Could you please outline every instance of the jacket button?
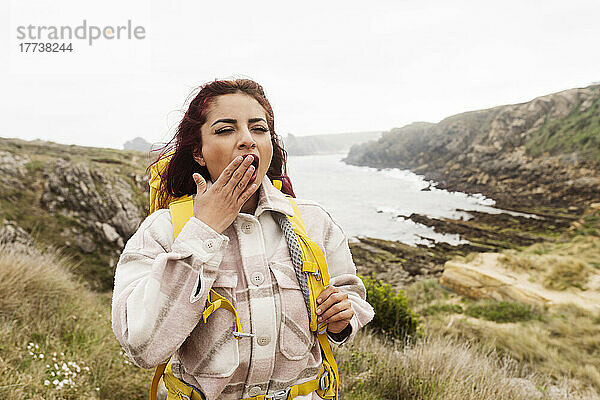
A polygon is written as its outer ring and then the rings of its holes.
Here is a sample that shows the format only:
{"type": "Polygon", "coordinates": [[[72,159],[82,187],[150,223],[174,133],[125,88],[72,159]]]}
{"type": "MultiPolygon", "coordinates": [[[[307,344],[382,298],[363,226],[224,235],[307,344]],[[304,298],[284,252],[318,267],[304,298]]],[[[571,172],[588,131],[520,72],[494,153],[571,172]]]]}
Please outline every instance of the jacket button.
{"type": "Polygon", "coordinates": [[[252,232],[253,228],[252,224],[247,222],[242,225],[242,231],[247,234],[250,234],[252,232]]]}
{"type": "Polygon", "coordinates": [[[259,345],[264,346],[265,346],[270,343],[270,337],[266,335],[258,337],[257,342],[259,345]]]}
{"type": "Polygon", "coordinates": [[[262,391],[261,387],[259,386],[254,386],[248,391],[248,395],[252,397],[259,395],[262,391]]]}
{"type": "Polygon", "coordinates": [[[264,281],[264,275],[260,272],[255,272],[251,274],[251,280],[253,284],[257,286],[261,285],[264,281]]]}

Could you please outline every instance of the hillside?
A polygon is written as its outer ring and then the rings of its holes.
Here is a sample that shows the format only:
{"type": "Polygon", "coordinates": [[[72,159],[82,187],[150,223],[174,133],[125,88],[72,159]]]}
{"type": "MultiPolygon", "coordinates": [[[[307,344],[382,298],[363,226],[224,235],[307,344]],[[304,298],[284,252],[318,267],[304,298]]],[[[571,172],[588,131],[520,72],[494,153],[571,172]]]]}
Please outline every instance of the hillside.
{"type": "MultiPolygon", "coordinates": [[[[470,243],[454,246],[442,243],[432,248],[370,238],[349,245],[359,274],[372,275],[406,291],[410,307],[420,315],[420,335],[413,343],[399,343],[366,329],[358,334],[355,342],[334,351],[344,372],[341,384],[343,399],[595,399],[600,388],[600,313],[588,304],[530,304],[514,295],[513,288],[485,287],[480,281],[461,278],[452,293],[439,284],[442,273],[464,266],[470,271],[483,264],[514,276],[523,276],[554,296],[587,298],[600,292],[600,212],[598,206],[598,170],[593,145],[595,140],[600,86],[548,95],[532,102],[461,114],[436,124],[418,123],[387,133],[381,140],[361,147],[374,149],[371,154],[354,147],[351,156],[362,154],[376,166],[413,167],[440,179],[438,187],[460,188],[468,192],[482,191],[509,208],[533,210],[539,218],[472,212],[472,220],[437,219],[414,214],[408,219],[434,227],[439,232],[458,233],[470,243]],[[511,139],[506,126],[528,126],[525,140],[511,139]],[[569,136],[575,127],[580,127],[579,134],[569,136]],[[509,121],[519,116],[526,122],[509,121]]],[[[110,301],[114,267],[123,246],[147,212],[147,156],[141,152],[59,145],[53,143],[0,138],[0,367],[0,397],[17,399],[144,398],[150,373],[132,366],[122,355],[110,328],[110,301]]]]}
{"type": "Polygon", "coordinates": [[[410,169],[438,182],[438,188],[483,194],[496,200],[501,207],[534,207],[545,205],[556,207],[577,207],[600,198],[600,84],[584,88],[568,90],[540,97],[525,103],[495,107],[490,109],[467,112],[449,117],[436,124],[416,123],[387,132],[376,142],[353,146],[345,161],[350,164],[386,168],[399,168],[410,169]]]}
{"type": "Polygon", "coordinates": [[[324,154],[347,153],[353,145],[376,140],[381,136],[381,132],[355,132],[349,133],[323,135],[299,136],[289,134],[283,138],[285,148],[289,155],[301,155],[324,154]]]}
{"type": "MultiPolygon", "coordinates": [[[[381,136],[381,132],[370,131],[368,132],[358,132],[324,135],[297,136],[290,133],[286,136],[281,137],[288,155],[298,156],[303,155],[324,154],[347,153],[353,145],[375,140],[381,136]]],[[[131,150],[148,153],[154,146],[141,137],[137,137],[124,143],[123,150],[131,150]]]]}
{"type": "Polygon", "coordinates": [[[152,148],[153,147],[151,143],[147,142],[146,140],[141,137],[137,137],[133,139],[128,141],[123,144],[123,149],[126,150],[130,150],[137,151],[145,153],[148,153],[152,148]]]}
{"type": "MultiPolygon", "coordinates": [[[[134,366],[124,355],[111,330],[110,309],[110,293],[92,292],[71,273],[74,267],[71,261],[53,251],[39,250],[35,245],[19,246],[0,244],[0,340],[2,352],[0,359],[0,397],[11,400],[92,399],[146,399],[152,372],[134,366]]],[[[424,336],[409,344],[404,345],[364,329],[357,334],[354,341],[341,348],[334,347],[335,356],[342,372],[340,385],[341,399],[360,400],[367,398],[392,399],[453,400],[458,399],[471,400],[592,399],[596,396],[591,389],[573,389],[577,382],[563,379],[556,383],[548,376],[523,370],[516,359],[497,354],[488,347],[483,350],[469,341],[435,335],[424,336]]],[[[444,298],[438,286],[429,284],[417,286],[411,295],[420,305],[431,304],[434,297],[444,298]]],[[[592,334],[598,329],[585,325],[578,329],[592,334]]],[[[502,326],[481,319],[486,323],[500,331],[502,326]]]]}
{"type": "Polygon", "coordinates": [[[85,278],[93,289],[108,290],[112,288],[114,267],[125,242],[137,229],[138,224],[145,215],[148,203],[147,178],[143,175],[148,161],[139,152],[63,145],[40,141],[27,141],[0,138],[0,235],[22,243],[31,243],[35,237],[43,246],[61,248],[78,266],[76,273],[85,278]]]}

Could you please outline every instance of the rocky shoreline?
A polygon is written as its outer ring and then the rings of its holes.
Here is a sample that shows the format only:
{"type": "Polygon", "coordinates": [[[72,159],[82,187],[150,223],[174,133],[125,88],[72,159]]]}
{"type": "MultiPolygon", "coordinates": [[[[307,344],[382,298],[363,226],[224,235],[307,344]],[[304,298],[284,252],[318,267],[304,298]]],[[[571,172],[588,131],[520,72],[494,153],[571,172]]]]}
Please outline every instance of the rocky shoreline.
{"type": "Polygon", "coordinates": [[[505,105],[482,110],[471,111],[448,117],[436,124],[419,122],[385,132],[378,141],[353,147],[344,161],[352,165],[408,169],[436,183],[436,188],[473,194],[478,193],[495,200],[497,208],[537,215],[537,219],[514,217],[508,214],[487,214],[468,212],[474,217],[468,221],[429,218],[418,215],[410,216],[411,220],[434,228],[438,232],[455,233],[470,241],[469,245],[453,246],[438,243],[435,248],[381,245],[369,239],[352,246],[359,271],[366,275],[384,269],[368,260],[367,250],[375,248],[379,251],[373,254],[385,265],[404,270],[380,274],[396,286],[402,287],[423,276],[437,275],[443,267],[443,261],[456,254],[471,252],[488,252],[528,245],[560,236],[574,222],[579,219],[592,204],[600,201],[600,84],[582,88],[575,88],[539,97],[525,103],[505,105]],[[404,262],[395,261],[404,257],[404,262]],[[427,273],[413,273],[422,270],[427,273]]]}
{"type": "MultiPolygon", "coordinates": [[[[445,262],[457,256],[465,256],[470,253],[499,252],[506,249],[519,249],[540,242],[557,238],[562,234],[568,232],[584,212],[586,201],[577,201],[578,206],[556,207],[547,204],[536,207],[523,206],[523,200],[517,197],[510,200],[507,195],[502,203],[502,209],[527,214],[535,214],[535,218],[505,213],[493,214],[475,211],[460,210],[469,214],[474,218],[467,220],[444,218],[431,218],[423,215],[413,214],[407,217],[413,221],[433,228],[436,232],[450,234],[459,234],[461,238],[468,240],[469,244],[451,245],[440,241],[432,247],[424,245],[411,246],[398,242],[373,238],[359,237],[357,243],[350,243],[350,248],[359,274],[367,276],[373,275],[398,289],[402,289],[419,280],[439,277],[443,272],[445,262]]],[[[447,187],[447,189],[457,191],[455,187],[447,187]]],[[[473,190],[466,192],[477,193],[473,190]]]]}

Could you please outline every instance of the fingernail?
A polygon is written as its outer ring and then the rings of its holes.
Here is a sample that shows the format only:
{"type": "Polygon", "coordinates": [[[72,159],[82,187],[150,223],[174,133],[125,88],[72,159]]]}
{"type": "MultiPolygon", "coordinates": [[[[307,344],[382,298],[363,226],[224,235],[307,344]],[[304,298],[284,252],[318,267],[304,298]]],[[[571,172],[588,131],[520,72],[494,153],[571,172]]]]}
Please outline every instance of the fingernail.
{"type": "Polygon", "coordinates": [[[317,300],[317,303],[321,303],[322,301],[321,297],[320,299],[319,297],[317,300]]]}
{"type": "Polygon", "coordinates": [[[317,309],[316,311],[319,315],[321,313],[321,309],[317,309]]]}
{"type": "Polygon", "coordinates": [[[318,321],[321,321],[322,319],[322,317],[318,317],[318,321]]]}

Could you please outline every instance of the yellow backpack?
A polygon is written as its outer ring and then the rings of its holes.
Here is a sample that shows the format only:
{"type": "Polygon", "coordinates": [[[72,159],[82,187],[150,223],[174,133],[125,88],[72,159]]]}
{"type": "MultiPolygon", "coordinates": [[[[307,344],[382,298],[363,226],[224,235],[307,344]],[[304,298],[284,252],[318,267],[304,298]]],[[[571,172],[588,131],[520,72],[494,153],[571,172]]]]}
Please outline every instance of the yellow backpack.
{"type": "MultiPolygon", "coordinates": [[[[322,351],[323,361],[317,378],[313,380],[292,386],[268,396],[262,394],[242,400],[255,400],[272,399],[276,400],[289,399],[308,394],[316,390],[319,397],[338,400],[339,382],[338,368],[326,332],[327,324],[318,324],[316,311],[317,305],[316,300],[318,296],[329,284],[329,276],[326,260],[319,246],[309,238],[299,210],[297,205],[291,196],[286,195],[294,211],[294,217],[287,217],[291,223],[302,250],[303,271],[307,276],[310,298],[310,330],[316,333],[322,351]]],[[[151,384],[150,399],[155,400],[159,381],[162,376],[168,391],[167,399],[181,399],[202,400],[201,396],[193,388],[174,376],[171,369],[170,359],[169,362],[157,366],[151,384]]],[[[174,199],[169,199],[169,206],[175,237],[179,234],[183,227],[193,215],[193,197],[189,195],[174,199]]],[[[203,313],[203,319],[205,323],[210,315],[219,308],[225,308],[234,314],[236,322],[233,334],[237,340],[247,335],[243,333],[237,312],[231,302],[211,289],[203,313]]],[[[171,157],[166,156],[152,166],[150,184],[150,212],[154,212],[158,207],[158,195],[160,188],[160,172],[164,171],[171,157]]],[[[281,191],[282,182],[278,180],[273,180],[273,185],[281,191]]]]}

